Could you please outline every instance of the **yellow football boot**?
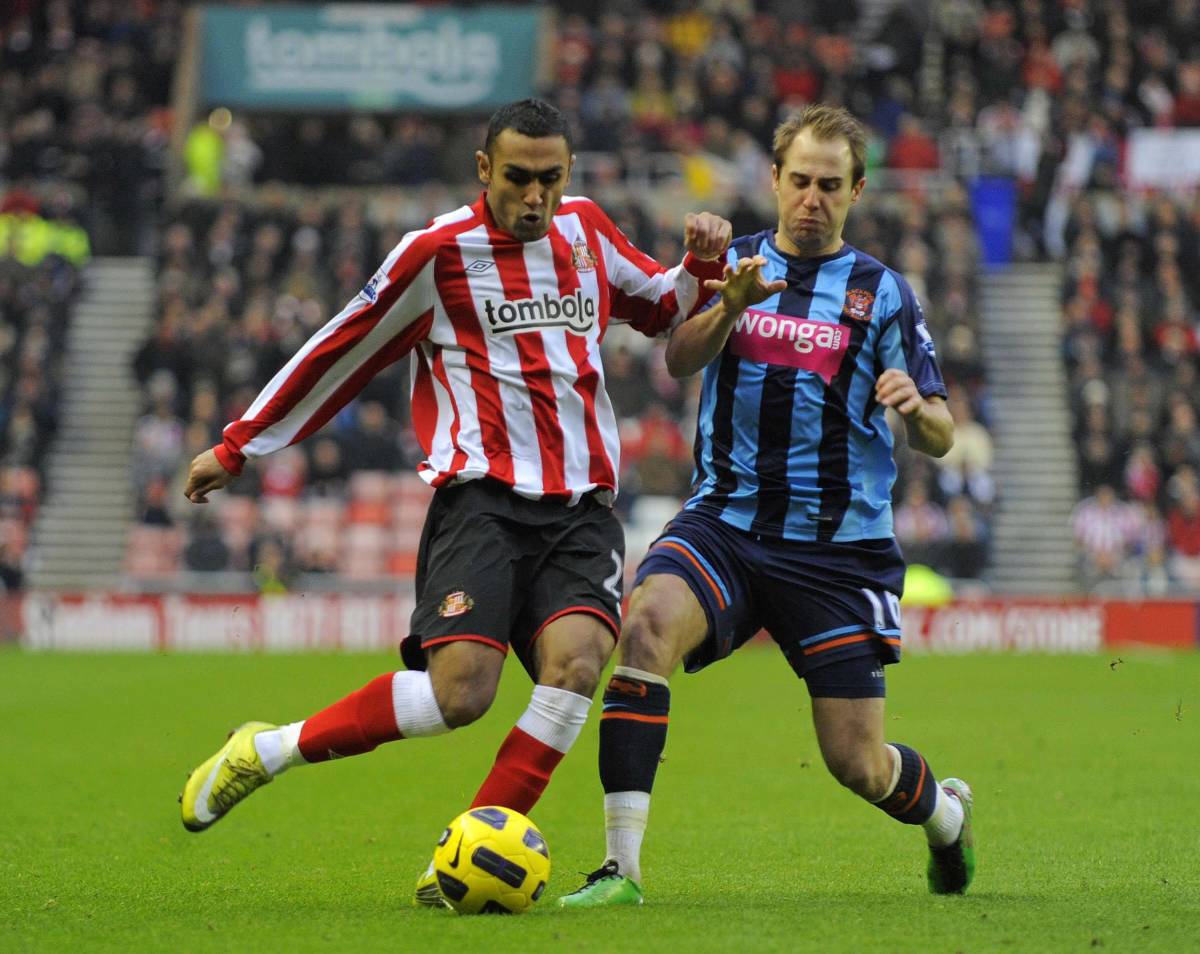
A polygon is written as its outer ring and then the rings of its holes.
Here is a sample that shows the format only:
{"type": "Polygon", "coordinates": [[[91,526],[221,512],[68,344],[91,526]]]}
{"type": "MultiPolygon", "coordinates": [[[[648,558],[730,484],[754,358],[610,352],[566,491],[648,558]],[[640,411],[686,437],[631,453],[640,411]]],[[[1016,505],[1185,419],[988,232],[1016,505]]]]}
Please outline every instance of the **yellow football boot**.
{"type": "Polygon", "coordinates": [[[438,885],[432,859],[426,870],[421,874],[416,883],[414,892],[413,905],[420,907],[449,907],[444,898],[438,885]]]}
{"type": "Polygon", "coordinates": [[[263,722],[247,722],[231,732],[225,745],[214,755],[193,771],[188,778],[180,798],[183,826],[190,831],[197,832],[205,830],[226,814],[229,810],[254,791],[272,780],[262,763],[254,744],[254,736],[262,731],[277,729],[276,725],[263,722]]]}

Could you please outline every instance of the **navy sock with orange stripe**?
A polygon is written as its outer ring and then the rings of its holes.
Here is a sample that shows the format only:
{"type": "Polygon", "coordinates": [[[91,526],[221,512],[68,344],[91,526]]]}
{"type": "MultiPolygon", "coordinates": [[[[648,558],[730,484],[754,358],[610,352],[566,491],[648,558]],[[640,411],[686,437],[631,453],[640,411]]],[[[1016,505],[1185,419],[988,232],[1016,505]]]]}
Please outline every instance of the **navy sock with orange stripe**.
{"type": "Polygon", "coordinates": [[[666,740],[670,699],[669,686],[634,677],[623,667],[617,667],[603,696],[603,711],[601,716],[599,764],[601,781],[605,793],[626,792],[651,792],[660,757],[666,740]]]}
{"type": "Polygon", "coordinates": [[[922,825],[932,817],[937,802],[938,784],[924,758],[912,748],[896,743],[888,743],[900,754],[900,764],[898,778],[891,791],[875,804],[885,812],[905,824],[922,825]]]}

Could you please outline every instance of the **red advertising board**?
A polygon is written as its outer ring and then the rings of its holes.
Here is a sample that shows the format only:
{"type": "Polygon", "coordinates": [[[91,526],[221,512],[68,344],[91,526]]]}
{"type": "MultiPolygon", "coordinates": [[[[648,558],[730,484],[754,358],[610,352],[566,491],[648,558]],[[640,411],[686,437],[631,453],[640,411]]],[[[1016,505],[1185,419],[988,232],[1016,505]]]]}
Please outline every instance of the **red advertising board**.
{"type": "MultiPolygon", "coordinates": [[[[414,600],[410,594],[361,596],[338,594],[293,594],[278,596],[152,595],[94,594],[69,595],[27,594],[21,606],[22,643],[29,649],[95,651],[369,651],[394,649],[407,633],[414,600]]],[[[1085,653],[1112,647],[1198,648],[1200,605],[1193,601],[1131,601],[1016,599],[959,600],[939,608],[904,607],[903,638],[906,651],[948,653],[1013,651],[1018,652],[1085,653]]]]}

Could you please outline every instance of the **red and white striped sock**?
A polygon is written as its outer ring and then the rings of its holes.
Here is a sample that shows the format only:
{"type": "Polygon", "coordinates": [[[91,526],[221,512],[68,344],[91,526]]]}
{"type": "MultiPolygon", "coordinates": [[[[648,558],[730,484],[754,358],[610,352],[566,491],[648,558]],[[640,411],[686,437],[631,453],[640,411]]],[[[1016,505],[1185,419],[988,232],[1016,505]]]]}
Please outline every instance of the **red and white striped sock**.
{"type": "Polygon", "coordinates": [[[577,738],[586,720],[591,703],[589,698],[560,688],[538,685],[534,688],[529,706],[501,745],[492,768],[470,806],[499,805],[527,814],[537,802],[544,791],[554,770],[577,738]]]}
{"type": "Polygon", "coordinates": [[[294,765],[328,760],[371,751],[381,743],[404,738],[441,734],[450,730],[442,718],[427,672],[401,671],[379,676],[363,687],[307,719],[255,735],[255,745],[266,769],[273,776],[294,765]]]}

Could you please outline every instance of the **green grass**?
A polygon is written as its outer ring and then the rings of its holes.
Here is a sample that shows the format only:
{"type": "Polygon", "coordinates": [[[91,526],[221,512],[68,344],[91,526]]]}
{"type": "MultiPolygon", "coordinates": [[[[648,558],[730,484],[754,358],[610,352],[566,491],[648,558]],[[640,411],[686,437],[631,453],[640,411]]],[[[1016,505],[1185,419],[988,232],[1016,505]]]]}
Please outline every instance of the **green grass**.
{"type": "Polygon", "coordinates": [[[554,868],[546,901],[521,918],[468,918],[409,907],[410,889],[444,823],[468,803],[498,744],[528,699],[528,683],[512,663],[495,708],[483,722],[447,738],[396,743],[367,756],[295,771],[255,796],[210,832],[192,836],[181,828],[175,798],[189,769],[215,750],[229,727],[246,718],[297,719],[397,664],[393,658],[360,656],[64,656],[0,653],[0,950],[244,951],[277,950],[725,952],[738,951],[1186,951],[1200,947],[1200,769],[1200,655],[1133,655],[1093,657],[912,657],[889,673],[889,735],[921,749],[937,773],[963,775],[975,789],[980,869],[967,897],[932,897],[925,891],[923,838],[837,787],[821,764],[811,730],[807,695],[774,650],[751,648],[700,675],[675,679],[671,734],[655,795],[644,859],[648,903],[642,910],[560,912],[553,903],[603,858],[602,815],[593,720],[534,815],[550,842],[554,868]]]}

